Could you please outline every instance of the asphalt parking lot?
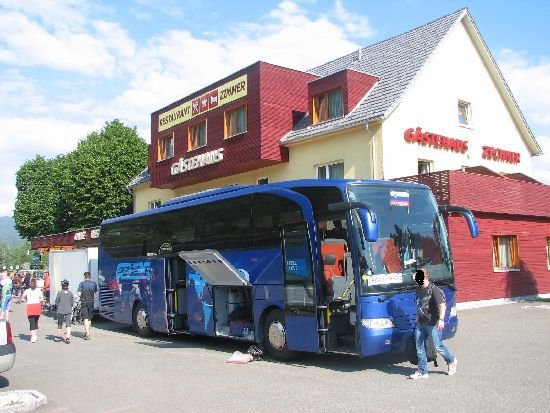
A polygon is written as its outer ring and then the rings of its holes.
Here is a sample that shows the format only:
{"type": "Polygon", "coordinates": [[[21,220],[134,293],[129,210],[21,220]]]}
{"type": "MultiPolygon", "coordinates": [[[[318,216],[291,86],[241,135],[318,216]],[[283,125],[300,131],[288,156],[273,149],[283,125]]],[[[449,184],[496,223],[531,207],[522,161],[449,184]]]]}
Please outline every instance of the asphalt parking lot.
{"type": "Polygon", "coordinates": [[[458,373],[450,378],[445,373],[445,363],[441,360],[439,368],[432,369],[429,380],[411,381],[405,377],[414,371],[414,367],[398,355],[387,355],[364,359],[341,355],[305,355],[297,361],[285,364],[267,360],[241,365],[226,364],[227,360],[235,350],[246,352],[247,345],[238,342],[200,337],[178,336],[158,336],[152,339],[137,338],[130,328],[103,320],[96,320],[92,329],[92,341],[83,341],[83,327],[77,325],[71,345],[52,341],[56,327],[52,319],[43,316],[40,321],[40,337],[37,343],[31,344],[23,305],[12,304],[13,312],[9,314],[18,354],[14,368],[0,376],[0,391],[35,389],[48,397],[48,404],[38,408],[37,412],[133,412],[138,410],[152,412],[176,411],[197,412],[311,412],[403,410],[472,412],[483,411],[547,411],[549,406],[550,382],[550,301],[538,301],[459,311],[460,324],[457,336],[446,343],[459,359],[458,373]]]}

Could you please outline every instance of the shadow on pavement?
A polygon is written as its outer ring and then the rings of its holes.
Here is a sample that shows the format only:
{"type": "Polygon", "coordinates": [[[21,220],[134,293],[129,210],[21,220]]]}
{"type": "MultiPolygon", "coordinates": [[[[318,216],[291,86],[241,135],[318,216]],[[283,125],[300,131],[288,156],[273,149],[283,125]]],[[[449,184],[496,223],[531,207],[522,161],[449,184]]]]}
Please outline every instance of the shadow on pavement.
{"type": "Polygon", "coordinates": [[[25,341],[30,341],[31,337],[31,335],[30,334],[26,334],[20,333],[17,335],[20,340],[25,341]]]}
{"type": "MultiPolygon", "coordinates": [[[[169,335],[158,333],[149,338],[140,337],[134,331],[132,326],[113,322],[101,317],[94,317],[92,329],[98,329],[113,332],[136,338],[135,343],[145,346],[163,349],[203,349],[227,354],[228,359],[236,350],[246,354],[248,348],[256,343],[234,339],[187,334],[169,335]]],[[[349,372],[373,369],[392,375],[408,375],[413,373],[416,367],[407,361],[405,354],[393,353],[380,355],[367,358],[360,358],[355,355],[339,354],[331,353],[322,355],[303,353],[295,360],[288,363],[282,363],[300,368],[315,367],[344,372],[349,372]]],[[[269,363],[281,363],[267,356],[261,361],[269,363]]],[[[73,335],[79,335],[84,333],[74,332],[73,335]]]]}

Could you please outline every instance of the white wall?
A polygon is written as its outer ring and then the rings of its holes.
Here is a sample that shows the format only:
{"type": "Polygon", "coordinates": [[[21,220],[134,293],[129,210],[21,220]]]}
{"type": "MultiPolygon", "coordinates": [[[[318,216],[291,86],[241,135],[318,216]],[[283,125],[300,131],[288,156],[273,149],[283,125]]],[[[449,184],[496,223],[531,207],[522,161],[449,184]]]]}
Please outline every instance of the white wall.
{"type": "Polygon", "coordinates": [[[434,160],[434,171],[452,169],[458,169],[462,166],[474,166],[481,165],[497,172],[521,172],[531,176],[531,162],[530,153],[492,79],[463,24],[459,24],[451,30],[426,63],[403,97],[399,107],[383,122],[384,156],[384,175],[386,179],[417,174],[417,159],[434,160]],[[468,141],[468,151],[464,154],[405,141],[404,134],[405,129],[421,127],[423,131],[431,132],[452,138],[468,141]],[[482,159],[482,146],[489,146],[520,153],[521,162],[517,164],[482,159]],[[471,103],[472,111],[472,128],[459,127],[457,107],[459,99],[471,103]]]}

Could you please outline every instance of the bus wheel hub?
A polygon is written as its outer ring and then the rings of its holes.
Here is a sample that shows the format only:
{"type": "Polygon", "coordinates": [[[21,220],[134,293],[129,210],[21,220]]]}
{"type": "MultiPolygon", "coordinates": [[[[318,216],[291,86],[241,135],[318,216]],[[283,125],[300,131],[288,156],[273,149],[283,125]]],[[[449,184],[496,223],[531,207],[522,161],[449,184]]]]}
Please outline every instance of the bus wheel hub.
{"type": "Polygon", "coordinates": [[[136,317],[137,324],[140,329],[143,330],[147,328],[147,314],[145,310],[144,309],[140,309],[137,314],[136,317]]]}
{"type": "Polygon", "coordinates": [[[274,321],[269,328],[268,334],[269,342],[274,349],[281,350],[285,346],[286,342],[285,332],[284,327],[280,321],[274,321]]]}

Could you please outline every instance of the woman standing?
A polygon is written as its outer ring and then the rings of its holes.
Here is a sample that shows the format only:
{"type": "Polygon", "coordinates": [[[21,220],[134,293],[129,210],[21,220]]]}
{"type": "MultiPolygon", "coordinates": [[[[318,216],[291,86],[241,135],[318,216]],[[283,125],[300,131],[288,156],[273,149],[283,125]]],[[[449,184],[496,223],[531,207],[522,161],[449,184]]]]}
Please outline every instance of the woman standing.
{"type": "Polygon", "coordinates": [[[42,312],[42,307],[43,297],[42,292],[37,286],[36,279],[32,278],[30,282],[30,288],[26,289],[22,296],[22,300],[27,302],[26,310],[30,325],[31,339],[31,343],[35,343],[37,341],[38,327],[38,320],[42,312]]]}

